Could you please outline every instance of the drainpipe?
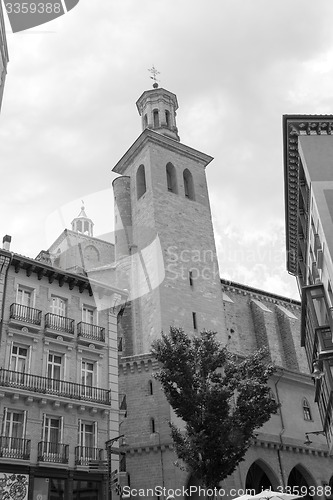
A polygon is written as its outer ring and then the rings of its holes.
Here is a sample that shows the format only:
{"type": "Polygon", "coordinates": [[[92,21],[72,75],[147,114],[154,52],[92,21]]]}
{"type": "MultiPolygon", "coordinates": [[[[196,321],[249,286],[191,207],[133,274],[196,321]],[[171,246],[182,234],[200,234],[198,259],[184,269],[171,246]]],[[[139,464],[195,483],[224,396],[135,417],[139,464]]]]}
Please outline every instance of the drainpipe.
{"type": "MultiPolygon", "coordinates": [[[[280,415],[281,427],[281,431],[279,434],[280,444],[278,449],[277,450],[278,461],[279,463],[280,474],[282,481],[282,485],[284,489],[285,487],[285,482],[282,465],[281,455],[281,451],[283,444],[282,434],[283,434],[285,430],[282,412],[282,406],[280,405],[279,413],[280,415]]],[[[280,402],[279,394],[277,386],[280,380],[284,373],[283,367],[281,373],[281,374],[277,381],[276,380],[275,386],[278,405],[280,402]]]]}

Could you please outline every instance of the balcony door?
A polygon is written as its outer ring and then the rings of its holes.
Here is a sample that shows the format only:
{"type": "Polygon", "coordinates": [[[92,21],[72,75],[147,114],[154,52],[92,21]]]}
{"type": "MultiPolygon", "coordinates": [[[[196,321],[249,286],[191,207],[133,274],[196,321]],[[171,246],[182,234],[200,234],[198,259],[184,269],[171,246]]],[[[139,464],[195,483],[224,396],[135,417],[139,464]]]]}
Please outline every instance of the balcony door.
{"type": "Polygon", "coordinates": [[[83,306],[82,311],[82,321],[90,325],[93,325],[95,320],[95,312],[93,308],[87,306],[83,306]]]}
{"type": "Polygon", "coordinates": [[[24,385],[26,376],[28,370],[29,348],[13,344],[15,345],[12,345],[10,361],[9,370],[11,371],[9,375],[10,381],[13,384],[24,385]]]}
{"type": "Polygon", "coordinates": [[[62,419],[59,417],[55,417],[44,415],[43,430],[43,453],[47,455],[49,459],[53,457],[54,459],[58,458],[60,451],[60,445],[62,441],[62,419]]]}
{"type": "Polygon", "coordinates": [[[61,354],[53,353],[49,353],[48,358],[47,372],[48,382],[48,388],[56,392],[59,392],[61,388],[61,381],[63,378],[63,357],[61,354]]]}
{"type": "Polygon", "coordinates": [[[87,422],[79,421],[79,444],[81,452],[80,455],[81,460],[97,460],[98,458],[96,454],[96,446],[97,431],[96,427],[98,422],[87,422]]]}
{"type": "Polygon", "coordinates": [[[93,390],[93,386],[95,382],[95,365],[93,362],[89,361],[82,360],[81,369],[81,380],[83,395],[86,397],[92,397],[93,390]]]}
{"type": "Polygon", "coordinates": [[[17,290],[17,303],[23,306],[29,307],[33,307],[33,303],[32,290],[19,286],[17,290]]]}
{"type": "Polygon", "coordinates": [[[66,313],[67,305],[66,300],[63,299],[59,297],[54,296],[52,297],[51,308],[51,313],[62,317],[66,317],[66,313]]]}
{"type": "Polygon", "coordinates": [[[24,451],[24,444],[23,440],[25,433],[26,412],[22,411],[12,410],[5,408],[4,415],[4,425],[3,432],[4,438],[2,438],[2,444],[1,448],[8,454],[23,453],[24,451]]]}

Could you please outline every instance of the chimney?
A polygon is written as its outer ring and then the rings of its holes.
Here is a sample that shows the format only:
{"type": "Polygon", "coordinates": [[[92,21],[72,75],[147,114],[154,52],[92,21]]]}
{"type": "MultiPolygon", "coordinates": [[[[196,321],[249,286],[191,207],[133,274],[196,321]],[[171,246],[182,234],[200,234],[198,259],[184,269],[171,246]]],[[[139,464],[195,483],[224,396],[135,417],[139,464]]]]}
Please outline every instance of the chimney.
{"type": "Polygon", "coordinates": [[[5,235],[3,238],[3,250],[9,251],[10,250],[11,236],[9,235],[5,235]]]}

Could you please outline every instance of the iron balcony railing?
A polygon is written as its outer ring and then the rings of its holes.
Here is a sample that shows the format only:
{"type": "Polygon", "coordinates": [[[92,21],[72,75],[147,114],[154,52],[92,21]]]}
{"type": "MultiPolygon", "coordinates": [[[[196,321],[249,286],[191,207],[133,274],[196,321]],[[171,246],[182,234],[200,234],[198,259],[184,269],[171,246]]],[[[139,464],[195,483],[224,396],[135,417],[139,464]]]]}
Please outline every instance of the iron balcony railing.
{"type": "Polygon", "coordinates": [[[78,465],[87,466],[93,462],[101,462],[103,459],[103,450],[98,448],[92,447],[81,446],[77,446],[76,448],[75,446],[75,464],[78,465]]]}
{"type": "Polygon", "coordinates": [[[31,441],[27,439],[14,437],[0,436],[0,458],[7,458],[16,459],[29,460],[30,458],[30,453],[31,441]]]}
{"type": "Polygon", "coordinates": [[[105,328],[95,325],[83,322],[79,322],[77,326],[78,336],[78,337],[85,338],[85,339],[98,341],[105,342],[105,328]]]}
{"type": "Polygon", "coordinates": [[[37,325],[41,326],[41,321],[42,311],[23,305],[17,303],[13,303],[10,307],[10,318],[13,319],[23,321],[28,323],[37,325]]]}
{"type": "Polygon", "coordinates": [[[45,462],[59,463],[66,464],[68,463],[69,455],[69,445],[60,443],[44,441],[38,442],[38,461],[45,462]]]}
{"type": "Polygon", "coordinates": [[[46,328],[50,328],[57,331],[70,333],[74,335],[74,320],[69,318],[51,313],[47,313],[45,316],[45,326],[46,328]]]}
{"type": "Polygon", "coordinates": [[[0,386],[24,389],[33,392],[37,393],[61,396],[73,399],[95,402],[110,405],[111,403],[111,391],[106,389],[54,379],[0,368],[0,386]]]}

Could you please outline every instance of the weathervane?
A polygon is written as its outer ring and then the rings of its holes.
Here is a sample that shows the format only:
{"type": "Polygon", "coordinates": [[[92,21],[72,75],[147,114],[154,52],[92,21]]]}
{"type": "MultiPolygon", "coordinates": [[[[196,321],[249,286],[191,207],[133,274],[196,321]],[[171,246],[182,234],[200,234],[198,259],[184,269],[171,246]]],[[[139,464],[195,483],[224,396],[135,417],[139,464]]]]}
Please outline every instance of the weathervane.
{"type": "Polygon", "coordinates": [[[160,73],[153,65],[151,69],[148,69],[148,71],[153,75],[149,77],[154,81],[153,86],[155,88],[159,87],[158,86],[158,82],[157,75],[160,74],[160,73]]]}

